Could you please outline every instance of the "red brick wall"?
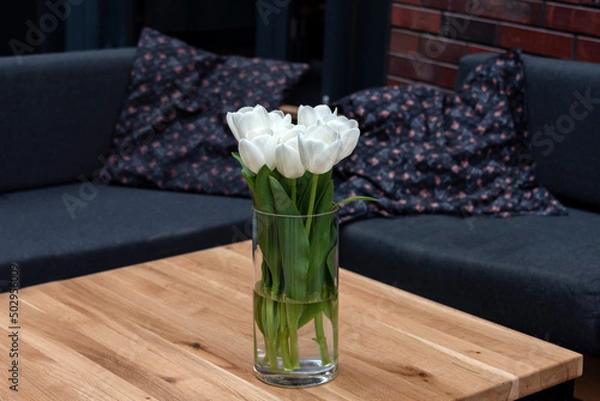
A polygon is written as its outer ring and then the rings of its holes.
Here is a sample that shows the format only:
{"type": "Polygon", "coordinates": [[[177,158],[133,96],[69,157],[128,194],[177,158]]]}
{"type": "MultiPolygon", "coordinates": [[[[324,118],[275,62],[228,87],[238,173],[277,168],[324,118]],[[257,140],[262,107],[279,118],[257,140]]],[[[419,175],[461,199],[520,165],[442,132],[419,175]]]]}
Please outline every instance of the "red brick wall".
{"type": "Polygon", "coordinates": [[[458,61],[463,55],[480,52],[500,52],[508,48],[520,48],[526,53],[561,59],[572,59],[600,63],[600,0],[394,0],[392,4],[390,42],[388,61],[388,84],[406,84],[414,82],[420,82],[452,90],[456,76],[458,61]]]}

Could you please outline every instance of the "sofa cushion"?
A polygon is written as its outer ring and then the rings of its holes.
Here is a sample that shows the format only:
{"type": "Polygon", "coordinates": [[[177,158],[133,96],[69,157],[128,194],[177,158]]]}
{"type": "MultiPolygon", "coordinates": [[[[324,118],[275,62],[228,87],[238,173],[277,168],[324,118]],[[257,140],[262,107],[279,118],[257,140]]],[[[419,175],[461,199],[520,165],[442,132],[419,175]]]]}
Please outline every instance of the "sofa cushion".
{"type": "Polygon", "coordinates": [[[493,214],[503,216],[526,214],[554,215],[566,213],[564,208],[545,188],[538,186],[531,164],[522,160],[528,153],[528,139],[525,127],[523,102],[524,88],[522,64],[518,52],[509,52],[489,60],[470,75],[466,83],[456,95],[449,95],[432,88],[420,85],[401,87],[394,86],[367,90],[352,94],[336,103],[345,115],[358,120],[362,134],[354,154],[335,168],[340,182],[335,191],[339,198],[356,195],[364,195],[378,198],[379,202],[353,204],[343,209],[341,214],[356,217],[367,217],[373,215],[399,215],[423,213],[468,214],[493,214]]]}
{"type": "MultiPolygon", "coordinates": [[[[536,162],[536,174],[540,182],[554,194],[566,200],[572,200],[595,206],[595,210],[600,210],[600,131],[600,65],[573,61],[555,60],[533,56],[523,56],[527,86],[526,99],[533,155],[536,162]]],[[[461,62],[458,85],[462,84],[465,76],[473,67],[491,55],[480,54],[465,57],[461,62]]]]}
{"type": "Polygon", "coordinates": [[[0,242],[2,249],[0,256],[0,280],[8,280],[8,270],[11,263],[17,263],[21,269],[21,285],[25,286],[52,280],[67,278],[224,244],[251,238],[251,201],[245,199],[109,186],[92,188],[81,184],[69,184],[54,187],[9,193],[0,195],[0,242]]]}
{"type": "Polygon", "coordinates": [[[80,175],[91,176],[93,171],[101,167],[99,159],[108,154],[113,128],[118,116],[120,102],[126,91],[135,51],[131,48],[0,58],[0,193],[8,191],[76,181],[80,175]]]}
{"type": "Polygon", "coordinates": [[[101,177],[109,175],[114,183],[138,187],[149,187],[205,193],[249,196],[248,188],[241,175],[239,164],[231,155],[237,148],[237,142],[226,125],[226,113],[243,107],[261,104],[269,109],[280,105],[286,92],[291,89],[308,68],[303,64],[236,56],[224,57],[200,50],[151,29],[143,29],[132,73],[132,81],[117,124],[112,151],[101,177]]]}
{"type": "Polygon", "coordinates": [[[342,230],[340,242],[340,266],[515,329],[584,353],[600,354],[600,214],[570,208],[568,216],[552,217],[529,216],[506,219],[494,219],[483,217],[460,218],[441,215],[414,216],[397,219],[370,219],[349,224],[342,230]]]}

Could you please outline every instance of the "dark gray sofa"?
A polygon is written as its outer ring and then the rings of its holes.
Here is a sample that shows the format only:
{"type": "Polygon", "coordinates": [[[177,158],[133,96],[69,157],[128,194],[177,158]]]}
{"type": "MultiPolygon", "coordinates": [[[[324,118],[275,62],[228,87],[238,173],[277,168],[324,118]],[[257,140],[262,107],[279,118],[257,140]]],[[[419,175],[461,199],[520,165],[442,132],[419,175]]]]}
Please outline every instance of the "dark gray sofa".
{"type": "MultiPolygon", "coordinates": [[[[246,199],[100,185],[89,181],[108,153],[113,128],[127,85],[135,49],[121,49],[22,57],[22,64],[15,58],[0,59],[0,152],[0,261],[0,285],[7,289],[10,265],[19,264],[21,286],[67,278],[250,238],[250,200],[246,199]]],[[[586,354],[600,355],[600,131],[600,113],[591,111],[583,118],[574,119],[574,129],[559,140],[544,134],[544,125],[568,123],[573,104],[589,89],[593,99],[600,98],[600,66],[525,57],[528,86],[527,102],[539,179],[570,208],[568,217],[516,217],[505,219],[479,217],[425,216],[357,221],[341,228],[340,262],[343,267],[586,354]]],[[[459,83],[470,69],[486,56],[467,56],[461,64],[459,83]]],[[[587,104],[572,109],[581,116],[586,106],[600,110],[600,103],[587,104]]]]}
{"type": "MultiPolygon", "coordinates": [[[[600,65],[523,56],[526,76],[526,105],[537,175],[540,181],[569,208],[569,215],[557,217],[522,216],[504,219],[481,217],[465,218],[441,215],[432,215],[387,219],[379,218],[355,222],[344,228],[340,243],[340,264],[346,268],[512,328],[586,354],[600,355],[600,65]]],[[[465,78],[468,72],[490,55],[471,55],[461,61],[457,88],[465,78]]]]}
{"type": "Polygon", "coordinates": [[[54,54],[0,59],[0,150],[0,287],[6,291],[11,263],[20,266],[20,287],[53,280],[62,279],[228,243],[246,238],[251,202],[245,199],[100,185],[90,181],[108,153],[121,101],[126,92],[135,49],[124,49],[54,54]]]}

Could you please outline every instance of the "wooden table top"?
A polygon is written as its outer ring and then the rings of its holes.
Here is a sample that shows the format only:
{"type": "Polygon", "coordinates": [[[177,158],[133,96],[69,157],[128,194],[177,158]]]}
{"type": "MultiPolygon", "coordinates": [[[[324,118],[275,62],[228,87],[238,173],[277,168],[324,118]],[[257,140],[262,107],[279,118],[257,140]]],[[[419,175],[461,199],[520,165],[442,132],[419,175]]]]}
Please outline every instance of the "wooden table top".
{"type": "MultiPolygon", "coordinates": [[[[491,323],[344,270],[340,271],[339,376],[332,382],[318,387],[299,389],[282,389],[258,382],[253,373],[251,244],[246,242],[86,276],[19,290],[18,395],[10,390],[6,378],[1,379],[0,400],[178,400],[463,400],[513,400],[580,376],[582,372],[582,356],[578,354],[491,323]]],[[[8,378],[11,365],[8,314],[1,313],[0,369],[8,378]]],[[[0,294],[0,304],[9,309],[9,294],[0,294]]]]}

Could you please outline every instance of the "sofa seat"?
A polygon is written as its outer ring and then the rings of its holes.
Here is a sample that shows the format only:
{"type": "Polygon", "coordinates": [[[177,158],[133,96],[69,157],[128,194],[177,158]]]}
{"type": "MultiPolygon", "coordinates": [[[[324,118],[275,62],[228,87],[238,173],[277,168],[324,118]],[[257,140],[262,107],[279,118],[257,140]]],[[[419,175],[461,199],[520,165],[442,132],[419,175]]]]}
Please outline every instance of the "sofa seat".
{"type": "Polygon", "coordinates": [[[0,277],[9,277],[8,272],[11,262],[20,265],[20,287],[48,281],[73,277],[122,266],[229,243],[251,237],[251,201],[247,199],[193,194],[112,186],[95,187],[97,192],[78,183],[0,194],[0,241],[3,250],[0,256],[0,277]],[[69,211],[62,199],[65,195],[72,201],[76,198],[78,207],[69,211]]]}
{"type": "Polygon", "coordinates": [[[344,267],[362,274],[506,326],[584,353],[600,355],[600,238],[597,234],[600,223],[600,214],[570,208],[568,216],[552,217],[525,216],[504,219],[481,217],[464,218],[440,215],[429,215],[388,219],[380,218],[360,221],[350,224],[343,229],[340,241],[340,264],[344,267]]]}

